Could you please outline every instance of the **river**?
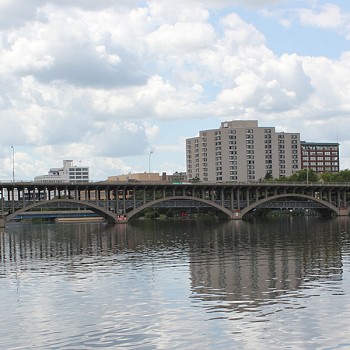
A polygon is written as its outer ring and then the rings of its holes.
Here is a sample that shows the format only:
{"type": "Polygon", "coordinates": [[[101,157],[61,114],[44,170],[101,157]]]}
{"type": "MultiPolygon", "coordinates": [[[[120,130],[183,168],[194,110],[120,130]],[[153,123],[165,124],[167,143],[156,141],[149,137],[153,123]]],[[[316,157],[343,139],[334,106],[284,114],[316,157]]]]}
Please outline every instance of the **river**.
{"type": "Polygon", "coordinates": [[[10,224],[0,234],[0,349],[163,349],[350,349],[350,222],[348,218],[283,217],[245,221],[146,221],[110,226],[102,223],[10,224]]]}

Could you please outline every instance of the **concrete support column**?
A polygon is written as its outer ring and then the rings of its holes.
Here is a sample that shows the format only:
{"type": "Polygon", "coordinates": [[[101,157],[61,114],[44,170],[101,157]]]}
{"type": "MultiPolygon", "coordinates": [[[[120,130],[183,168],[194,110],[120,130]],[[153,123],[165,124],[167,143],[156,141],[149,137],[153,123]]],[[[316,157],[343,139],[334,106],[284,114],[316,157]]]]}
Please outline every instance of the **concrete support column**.
{"type": "Polygon", "coordinates": [[[133,210],[137,209],[136,208],[136,189],[134,186],[133,190],[132,194],[133,192],[133,210]]]}
{"type": "Polygon", "coordinates": [[[119,212],[119,199],[117,194],[116,199],[115,206],[115,210],[118,215],[119,212]]]}
{"type": "Polygon", "coordinates": [[[240,191],[241,190],[237,189],[237,208],[239,212],[240,210],[240,191]]]}
{"type": "Polygon", "coordinates": [[[14,186],[12,189],[12,207],[11,205],[12,209],[12,214],[15,210],[14,195],[14,186]]]}
{"type": "Polygon", "coordinates": [[[346,191],[343,191],[343,207],[346,208],[347,206],[346,195],[346,191]]]}
{"type": "Polygon", "coordinates": [[[123,192],[123,213],[126,218],[126,192],[124,187],[123,192]]]}
{"type": "Polygon", "coordinates": [[[1,190],[1,212],[4,213],[4,192],[2,187],[1,190]]]}
{"type": "Polygon", "coordinates": [[[109,187],[107,187],[105,191],[105,196],[106,204],[105,208],[106,206],[106,209],[109,209],[110,191],[109,187]]]}
{"type": "Polygon", "coordinates": [[[232,187],[230,192],[231,204],[231,210],[235,209],[234,208],[234,192],[232,187]]]}

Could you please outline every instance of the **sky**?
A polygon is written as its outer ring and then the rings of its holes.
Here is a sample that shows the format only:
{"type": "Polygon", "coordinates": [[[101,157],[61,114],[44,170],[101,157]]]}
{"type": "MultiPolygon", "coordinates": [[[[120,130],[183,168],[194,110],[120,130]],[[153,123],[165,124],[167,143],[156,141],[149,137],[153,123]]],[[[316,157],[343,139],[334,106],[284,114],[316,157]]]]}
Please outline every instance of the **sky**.
{"type": "Polygon", "coordinates": [[[303,141],[340,142],[340,168],[350,169],[350,2],[346,0],[175,0],[0,0],[0,181],[10,181],[14,172],[16,181],[32,181],[35,176],[47,174],[50,168],[61,167],[64,159],[72,159],[75,165],[89,166],[91,181],[105,180],[109,176],[142,172],[167,172],[186,171],[185,139],[197,136],[199,131],[219,128],[222,121],[237,120],[258,120],[259,126],[275,127],[276,131],[299,132],[303,141]]]}

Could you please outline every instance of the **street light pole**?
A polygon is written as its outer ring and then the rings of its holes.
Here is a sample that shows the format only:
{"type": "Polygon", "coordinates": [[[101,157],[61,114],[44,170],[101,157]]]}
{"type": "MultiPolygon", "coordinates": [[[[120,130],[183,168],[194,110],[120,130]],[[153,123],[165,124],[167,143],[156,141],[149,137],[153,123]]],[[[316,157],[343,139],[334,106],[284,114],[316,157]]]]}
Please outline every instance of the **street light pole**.
{"type": "Polygon", "coordinates": [[[307,164],[306,173],[306,177],[307,187],[309,183],[309,154],[307,151],[307,164]]]}
{"type": "Polygon", "coordinates": [[[15,161],[15,151],[14,146],[11,146],[12,150],[12,181],[13,185],[12,192],[12,213],[14,213],[15,206],[14,202],[14,198],[15,190],[14,192],[15,182],[15,171],[14,167],[15,161]]]}
{"type": "Polygon", "coordinates": [[[15,151],[14,146],[11,146],[12,150],[12,182],[15,183],[15,151]]]}
{"type": "Polygon", "coordinates": [[[153,154],[153,150],[149,152],[149,180],[150,178],[151,174],[150,176],[151,172],[151,154],[153,154]]]}

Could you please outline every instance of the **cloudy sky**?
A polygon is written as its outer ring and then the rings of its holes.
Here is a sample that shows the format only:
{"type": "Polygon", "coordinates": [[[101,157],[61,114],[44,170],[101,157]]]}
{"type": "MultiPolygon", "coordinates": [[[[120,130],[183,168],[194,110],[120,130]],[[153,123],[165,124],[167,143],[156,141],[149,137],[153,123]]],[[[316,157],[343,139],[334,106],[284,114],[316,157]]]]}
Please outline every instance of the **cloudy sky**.
{"type": "Polygon", "coordinates": [[[350,1],[342,0],[142,0],[0,0],[0,118],[1,126],[0,149],[0,181],[12,180],[13,149],[16,180],[32,180],[36,175],[47,174],[49,168],[62,166],[63,159],[73,159],[76,165],[89,165],[91,180],[103,180],[109,176],[143,171],[164,172],[185,171],[185,139],[196,136],[199,130],[218,128],[222,121],[238,119],[257,119],[260,126],[275,126],[277,131],[300,132],[302,140],[341,143],[341,169],[350,168],[350,1]]]}

